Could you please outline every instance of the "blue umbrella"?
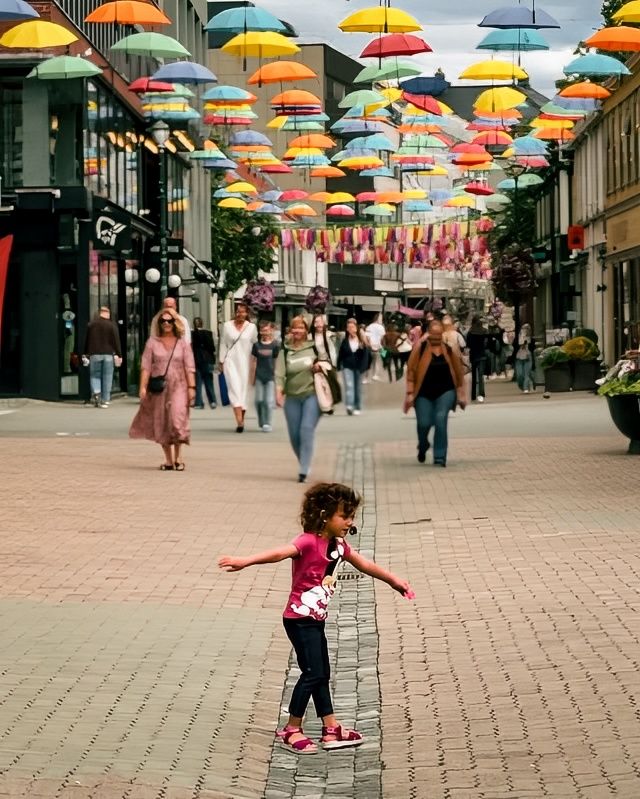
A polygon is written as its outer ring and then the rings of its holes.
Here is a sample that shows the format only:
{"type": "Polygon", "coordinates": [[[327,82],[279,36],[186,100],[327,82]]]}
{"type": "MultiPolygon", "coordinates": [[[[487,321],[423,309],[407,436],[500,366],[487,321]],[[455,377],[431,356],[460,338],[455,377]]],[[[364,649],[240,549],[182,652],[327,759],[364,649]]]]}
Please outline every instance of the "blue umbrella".
{"type": "Polygon", "coordinates": [[[455,195],[452,191],[444,189],[434,189],[429,192],[430,199],[436,202],[444,202],[452,198],[455,195]]]}
{"type": "Polygon", "coordinates": [[[394,177],[394,170],[390,168],[386,167],[378,167],[380,168],[369,169],[363,170],[358,173],[362,177],[394,177]]]}
{"type": "Polygon", "coordinates": [[[350,120],[340,119],[331,126],[331,130],[339,131],[344,134],[352,134],[357,133],[363,135],[370,135],[383,132],[384,128],[380,123],[372,122],[368,122],[364,120],[350,120]]]}
{"type": "MultiPolygon", "coordinates": [[[[365,109],[364,106],[355,106],[345,113],[343,119],[347,119],[364,117],[365,113],[365,109]]],[[[391,112],[385,108],[381,108],[367,114],[367,119],[382,118],[391,116],[391,112]]]]}
{"type": "Polygon", "coordinates": [[[576,111],[589,113],[596,110],[600,107],[600,103],[597,99],[589,98],[576,98],[564,97],[561,95],[555,95],[550,102],[557,107],[562,108],[568,111],[576,111]]]}
{"type": "Polygon", "coordinates": [[[269,203],[265,203],[264,205],[254,211],[253,213],[257,213],[274,215],[278,215],[283,213],[283,209],[273,204],[269,203]]]}
{"type": "Polygon", "coordinates": [[[179,61],[167,64],[158,69],[152,76],[152,80],[190,84],[213,83],[217,82],[217,77],[207,68],[194,62],[184,61],[179,61]]]}
{"type": "Polygon", "coordinates": [[[545,11],[535,8],[535,0],[533,0],[533,10],[521,5],[501,8],[490,13],[479,23],[479,27],[485,27],[502,29],[519,28],[531,29],[554,28],[561,28],[560,24],[545,11]]]}
{"type": "Polygon", "coordinates": [[[204,101],[217,101],[222,102],[230,100],[243,101],[248,101],[251,97],[251,93],[246,90],[239,87],[225,85],[221,86],[220,85],[209,89],[200,97],[204,101]]]}
{"type": "Polygon", "coordinates": [[[160,109],[151,109],[144,113],[144,118],[147,119],[159,120],[178,121],[186,121],[200,119],[200,115],[194,108],[188,108],[181,111],[171,111],[160,109]]]}
{"type": "Polygon", "coordinates": [[[348,149],[348,147],[332,156],[332,160],[337,162],[346,158],[361,158],[376,157],[377,153],[374,149],[356,148],[348,149]]]}
{"type": "Polygon", "coordinates": [[[531,51],[540,51],[549,50],[550,46],[538,31],[534,29],[517,28],[515,29],[500,29],[490,32],[480,43],[476,48],[480,50],[524,52],[531,51]]]}
{"type": "Polygon", "coordinates": [[[355,138],[350,141],[345,145],[345,149],[352,151],[353,149],[364,148],[370,150],[395,152],[397,147],[388,137],[381,133],[377,133],[370,136],[363,136],[355,138]]]}
{"type": "Polygon", "coordinates": [[[268,203],[278,201],[283,192],[279,190],[270,190],[263,193],[259,195],[261,199],[268,203]]]}
{"type": "Polygon", "coordinates": [[[236,162],[229,159],[224,158],[222,159],[213,159],[209,161],[205,160],[205,161],[200,162],[203,167],[209,169],[235,169],[237,166],[236,162]]]}
{"type": "Polygon", "coordinates": [[[246,130],[233,133],[230,140],[230,145],[247,146],[273,146],[271,140],[265,135],[257,131],[251,130],[246,130]]]}
{"type": "Polygon", "coordinates": [[[222,198],[238,198],[243,199],[243,194],[239,193],[228,192],[223,188],[217,190],[213,193],[213,197],[217,199],[222,198]]]}
{"type": "Polygon", "coordinates": [[[514,140],[510,146],[515,152],[517,156],[543,156],[547,154],[547,143],[544,141],[531,136],[522,136],[514,139],[514,140]]]}
{"type": "Polygon", "coordinates": [[[572,61],[562,69],[565,75],[578,75],[588,77],[604,77],[630,75],[631,73],[626,66],[615,58],[601,54],[595,53],[590,53],[586,55],[580,56],[572,61]]]}
{"type": "Polygon", "coordinates": [[[404,210],[413,213],[417,213],[431,211],[435,208],[429,201],[425,200],[409,200],[411,201],[406,201],[403,205],[404,210]]]}
{"type": "Polygon", "coordinates": [[[17,21],[38,18],[40,15],[33,7],[23,0],[2,0],[0,3],[0,21],[17,21]]]}
{"type": "Polygon", "coordinates": [[[273,31],[285,34],[287,28],[279,19],[263,9],[245,6],[226,10],[218,13],[210,19],[205,27],[206,30],[237,34],[249,31],[273,31]]]}
{"type": "Polygon", "coordinates": [[[449,88],[451,84],[443,78],[438,76],[430,77],[424,77],[421,76],[402,81],[400,85],[403,90],[409,93],[417,95],[428,95],[436,97],[440,95],[449,88]]]}

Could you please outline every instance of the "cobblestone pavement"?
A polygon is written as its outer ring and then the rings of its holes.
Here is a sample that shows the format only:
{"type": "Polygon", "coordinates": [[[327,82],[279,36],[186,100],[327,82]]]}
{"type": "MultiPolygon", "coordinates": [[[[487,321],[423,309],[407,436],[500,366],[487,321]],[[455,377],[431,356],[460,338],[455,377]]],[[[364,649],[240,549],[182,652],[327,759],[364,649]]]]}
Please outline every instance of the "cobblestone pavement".
{"type": "MultiPolygon", "coordinates": [[[[47,799],[335,799],[524,799],[531,797],[639,799],[640,793],[639,521],[634,493],[637,466],[616,434],[565,438],[500,437],[500,430],[482,430],[482,408],[477,429],[453,438],[448,469],[417,465],[411,425],[399,423],[394,409],[360,417],[362,441],[344,446],[321,434],[315,478],[346,477],[362,487],[367,498],[358,546],[411,581],[418,597],[412,604],[366,578],[343,580],[333,628],[337,712],[369,733],[360,752],[324,754],[300,762],[273,745],[273,732],[288,695],[290,650],[279,621],[288,588],[289,565],[266,566],[227,576],[214,568],[218,554],[263,549],[293,538],[302,488],[292,481],[292,459],[283,437],[227,436],[193,444],[184,474],[156,472],[159,449],[120,437],[0,438],[0,636],[3,652],[0,680],[0,797],[47,799]],[[377,434],[397,424],[397,441],[377,434]]],[[[574,425],[578,404],[565,402],[553,411],[574,425]]],[[[512,429],[519,406],[504,405],[505,429],[512,429]]]]}

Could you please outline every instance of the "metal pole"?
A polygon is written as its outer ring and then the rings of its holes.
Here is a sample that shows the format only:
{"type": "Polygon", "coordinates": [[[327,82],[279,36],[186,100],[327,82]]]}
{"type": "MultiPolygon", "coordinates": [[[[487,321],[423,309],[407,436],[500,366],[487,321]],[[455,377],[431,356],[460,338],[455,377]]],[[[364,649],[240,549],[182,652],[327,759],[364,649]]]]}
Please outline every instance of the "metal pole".
{"type": "Polygon", "coordinates": [[[159,216],[160,226],[160,250],[161,296],[166,296],[168,289],[168,241],[167,236],[168,218],[167,195],[166,156],[166,150],[164,146],[159,146],[159,182],[158,193],[160,205],[160,212],[159,216]]]}

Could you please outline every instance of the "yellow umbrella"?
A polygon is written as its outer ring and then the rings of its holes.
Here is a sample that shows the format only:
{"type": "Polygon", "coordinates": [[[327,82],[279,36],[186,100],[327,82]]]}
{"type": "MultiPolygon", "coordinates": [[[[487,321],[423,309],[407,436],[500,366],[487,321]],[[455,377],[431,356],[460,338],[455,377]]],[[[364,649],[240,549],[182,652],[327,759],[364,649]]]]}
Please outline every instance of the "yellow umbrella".
{"type": "Polygon", "coordinates": [[[0,45],[8,48],[31,49],[43,49],[55,47],[66,46],[78,40],[77,36],[61,25],[40,19],[20,23],[9,29],[0,39],[0,45]]]}
{"type": "Polygon", "coordinates": [[[449,172],[445,167],[439,165],[430,170],[419,173],[428,176],[437,176],[435,177],[444,176],[448,176],[449,172]]]}
{"type": "MultiPolygon", "coordinates": [[[[493,162],[484,162],[486,163],[474,164],[470,164],[466,166],[467,171],[478,171],[482,172],[487,171],[496,171],[501,170],[499,166],[493,162]]],[[[501,157],[507,157],[506,152],[501,157]]]]}
{"type": "Polygon", "coordinates": [[[402,90],[394,87],[390,87],[379,90],[381,94],[391,103],[393,103],[400,99],[402,95],[402,90]]]}
{"type": "Polygon", "coordinates": [[[425,199],[427,196],[427,192],[423,189],[410,189],[412,190],[407,190],[403,192],[404,199],[410,200],[415,199],[425,199]]]}
{"type": "Polygon", "coordinates": [[[226,208],[230,208],[242,210],[246,209],[247,203],[239,198],[229,197],[231,198],[225,198],[219,201],[217,204],[220,207],[226,208]]]}
{"type": "Polygon", "coordinates": [[[416,19],[402,10],[388,7],[386,5],[362,9],[348,16],[337,26],[344,32],[359,32],[383,34],[388,33],[403,33],[422,30],[422,27],[416,19]]]}
{"type": "Polygon", "coordinates": [[[338,163],[338,168],[362,169],[377,168],[385,165],[381,159],[374,156],[364,156],[362,157],[351,157],[344,159],[338,163]]]}
{"type": "Polygon", "coordinates": [[[288,119],[288,116],[278,116],[267,122],[266,127],[276,129],[282,128],[288,119]]]}
{"type": "Polygon", "coordinates": [[[459,79],[472,80],[496,80],[500,81],[513,80],[524,80],[528,79],[528,74],[520,67],[510,62],[498,60],[486,60],[488,61],[479,62],[469,67],[459,75],[459,79]]]}
{"type": "Polygon", "coordinates": [[[291,147],[287,149],[287,150],[282,157],[284,160],[293,159],[299,155],[313,155],[315,156],[324,154],[320,148],[306,147],[291,147]]]}
{"type": "Polygon", "coordinates": [[[554,118],[553,120],[547,119],[542,119],[537,117],[529,123],[532,128],[555,128],[570,129],[575,126],[575,122],[571,120],[562,118],[554,118]]]}
{"type": "Polygon", "coordinates": [[[241,57],[269,58],[284,55],[291,55],[300,51],[299,47],[289,39],[278,33],[274,32],[250,31],[236,35],[222,46],[222,51],[241,57]]]}
{"type": "Polygon", "coordinates": [[[253,185],[246,181],[237,181],[228,185],[225,190],[230,193],[247,193],[252,194],[257,193],[257,189],[253,185]]]}
{"type": "Polygon", "coordinates": [[[445,103],[439,100],[436,100],[437,105],[439,106],[440,110],[443,115],[450,115],[454,114],[454,110],[449,106],[445,103]]]}
{"type": "Polygon", "coordinates": [[[479,111],[505,111],[515,108],[526,101],[526,95],[510,87],[499,87],[486,90],[479,95],[474,104],[474,108],[479,111]]]}
{"type": "Polygon", "coordinates": [[[356,198],[351,194],[347,192],[334,192],[324,201],[328,204],[343,203],[355,202],[356,198]]]}
{"type": "Polygon", "coordinates": [[[616,22],[627,23],[640,23],[640,0],[631,0],[631,1],[622,6],[613,16],[613,20],[616,22]]]}
{"type": "Polygon", "coordinates": [[[476,204],[475,199],[469,196],[460,195],[449,199],[443,205],[443,207],[464,208],[474,208],[476,204]]]}

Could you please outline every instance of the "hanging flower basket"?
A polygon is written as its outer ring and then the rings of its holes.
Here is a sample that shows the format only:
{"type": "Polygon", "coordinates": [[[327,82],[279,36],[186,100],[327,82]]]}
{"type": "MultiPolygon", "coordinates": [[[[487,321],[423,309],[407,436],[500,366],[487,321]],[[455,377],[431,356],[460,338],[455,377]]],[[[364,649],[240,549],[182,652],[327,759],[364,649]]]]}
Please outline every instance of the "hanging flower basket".
{"type": "Polygon", "coordinates": [[[309,291],[305,300],[305,308],[309,313],[320,314],[325,313],[327,307],[331,301],[331,295],[328,288],[317,285],[309,291]]]}
{"type": "Polygon", "coordinates": [[[275,291],[273,285],[264,278],[260,278],[249,282],[244,295],[243,300],[248,303],[252,310],[256,312],[272,312],[275,302],[275,291]]]}

